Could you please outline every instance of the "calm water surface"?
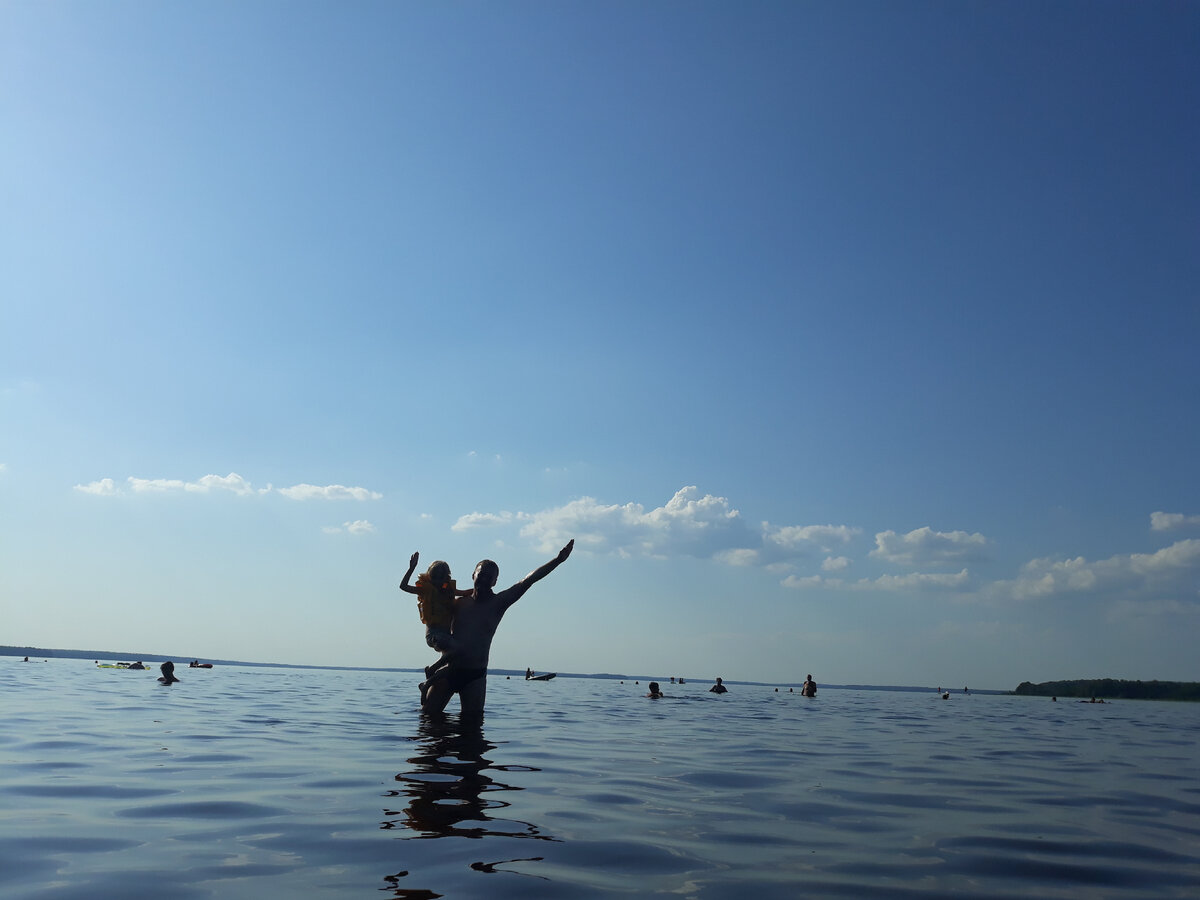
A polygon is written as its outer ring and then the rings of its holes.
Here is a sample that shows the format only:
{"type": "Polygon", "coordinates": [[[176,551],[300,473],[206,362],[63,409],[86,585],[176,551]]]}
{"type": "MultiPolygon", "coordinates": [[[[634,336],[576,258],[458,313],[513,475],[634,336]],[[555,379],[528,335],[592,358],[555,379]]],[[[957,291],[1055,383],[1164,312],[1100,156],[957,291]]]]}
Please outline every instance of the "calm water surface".
{"type": "Polygon", "coordinates": [[[304,897],[495,898],[669,896],[680,898],[913,897],[1133,897],[1200,897],[1200,706],[1130,701],[1096,705],[1031,698],[824,690],[814,699],[736,684],[725,696],[709,695],[706,684],[668,685],[664,701],[644,700],[645,684],[562,678],[543,684],[492,676],[484,726],[424,720],[416,711],[416,674],[249,668],[178,669],[182,682],[166,688],[150,673],[98,669],[89,661],[0,659],[0,896],[7,898],[291,898],[304,897]]]}

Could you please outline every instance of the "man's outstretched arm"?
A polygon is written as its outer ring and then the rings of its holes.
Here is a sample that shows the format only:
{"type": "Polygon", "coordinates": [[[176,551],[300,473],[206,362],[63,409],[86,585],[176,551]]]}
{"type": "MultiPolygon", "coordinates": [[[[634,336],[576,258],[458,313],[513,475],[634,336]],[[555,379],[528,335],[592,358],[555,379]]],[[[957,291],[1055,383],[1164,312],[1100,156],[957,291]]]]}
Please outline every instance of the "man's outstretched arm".
{"type": "Polygon", "coordinates": [[[573,549],[574,538],[566,544],[554,559],[536,569],[527,575],[521,582],[527,589],[529,587],[549,574],[570,556],[573,549]]]}

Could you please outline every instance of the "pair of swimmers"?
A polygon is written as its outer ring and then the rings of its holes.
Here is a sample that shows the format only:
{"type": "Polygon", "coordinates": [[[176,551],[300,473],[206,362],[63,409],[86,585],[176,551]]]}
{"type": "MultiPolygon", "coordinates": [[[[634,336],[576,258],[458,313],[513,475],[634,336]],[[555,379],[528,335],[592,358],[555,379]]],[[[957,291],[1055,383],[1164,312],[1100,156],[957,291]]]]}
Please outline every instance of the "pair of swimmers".
{"type": "Polygon", "coordinates": [[[420,618],[426,626],[426,643],[441,654],[437,660],[425,669],[426,679],[420,686],[422,708],[430,712],[441,712],[455,692],[459,694],[463,713],[482,713],[485,701],[487,668],[491,645],[496,629],[507,610],[520,599],[531,586],[546,576],[570,556],[575,543],[572,539],[559,552],[556,557],[531,572],[507,589],[497,592],[495,588],[499,575],[499,566],[492,560],[483,560],[474,568],[472,590],[458,590],[451,576],[448,564],[440,560],[434,562],[413,586],[408,583],[420,557],[415,551],[400,586],[403,591],[417,595],[420,618]]]}

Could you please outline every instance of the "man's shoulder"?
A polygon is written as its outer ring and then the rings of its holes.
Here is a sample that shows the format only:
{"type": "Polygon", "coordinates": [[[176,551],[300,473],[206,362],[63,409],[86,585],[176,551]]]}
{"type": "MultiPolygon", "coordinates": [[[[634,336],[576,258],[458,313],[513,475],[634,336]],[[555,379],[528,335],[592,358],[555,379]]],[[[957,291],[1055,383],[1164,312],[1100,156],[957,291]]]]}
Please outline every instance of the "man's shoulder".
{"type": "Polygon", "coordinates": [[[528,589],[530,585],[523,580],[514,584],[508,588],[495,594],[495,598],[503,606],[507,606],[517,601],[528,589]]]}

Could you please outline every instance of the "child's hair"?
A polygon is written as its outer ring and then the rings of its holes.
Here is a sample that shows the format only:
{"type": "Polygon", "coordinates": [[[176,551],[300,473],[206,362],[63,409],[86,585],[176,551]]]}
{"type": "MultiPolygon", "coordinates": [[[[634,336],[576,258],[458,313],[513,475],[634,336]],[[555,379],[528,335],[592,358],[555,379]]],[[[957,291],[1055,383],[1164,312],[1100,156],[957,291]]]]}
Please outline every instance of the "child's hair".
{"type": "Polygon", "coordinates": [[[448,563],[436,559],[417,580],[418,593],[417,604],[421,621],[428,625],[432,622],[439,622],[453,606],[455,601],[455,588],[448,563]]]}
{"type": "Polygon", "coordinates": [[[428,567],[426,574],[430,582],[440,587],[444,583],[450,579],[450,568],[447,562],[439,560],[435,560],[428,567]]]}

